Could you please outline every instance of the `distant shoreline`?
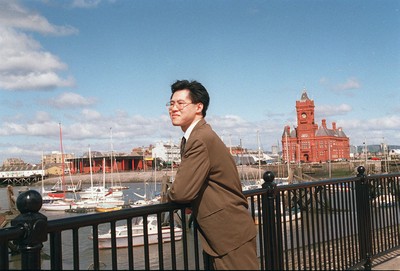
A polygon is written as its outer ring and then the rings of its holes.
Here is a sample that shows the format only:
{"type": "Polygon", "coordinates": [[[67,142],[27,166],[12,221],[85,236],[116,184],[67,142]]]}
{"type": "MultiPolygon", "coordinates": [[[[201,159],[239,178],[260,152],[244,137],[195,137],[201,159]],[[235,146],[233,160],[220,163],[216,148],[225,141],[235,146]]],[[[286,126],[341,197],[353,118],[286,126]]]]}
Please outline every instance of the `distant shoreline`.
{"type": "MultiPolygon", "coordinates": [[[[155,179],[160,182],[171,177],[175,176],[176,170],[173,171],[169,170],[163,170],[159,171],[135,171],[115,173],[113,175],[113,179],[114,183],[134,183],[147,181],[151,181],[155,179]]],[[[72,174],[65,176],[65,184],[76,184],[81,180],[83,184],[91,184],[91,174],[72,174]]],[[[61,177],[59,176],[53,176],[44,179],[44,185],[52,185],[56,184],[61,177]]],[[[93,182],[98,183],[103,181],[103,173],[93,173],[93,182]]],[[[247,174],[254,172],[258,172],[258,169],[253,168],[249,166],[245,166],[245,170],[247,174]]],[[[106,172],[105,177],[105,182],[108,183],[111,181],[111,174],[106,172]]],[[[36,186],[41,185],[41,181],[34,184],[36,186]]],[[[243,169],[243,167],[240,168],[243,169]]]]}
{"type": "MultiPolygon", "coordinates": [[[[128,183],[141,182],[154,179],[161,180],[161,178],[166,178],[175,175],[175,172],[167,171],[151,172],[153,171],[143,172],[132,171],[128,172],[117,173],[113,174],[113,182],[116,183],[120,182],[123,183],[128,183]]],[[[73,174],[65,176],[65,183],[68,184],[74,183],[75,184],[80,181],[85,184],[91,183],[91,174],[73,174]]],[[[105,176],[105,182],[109,183],[111,180],[111,175],[108,173],[104,175],[104,177],[102,173],[93,173],[92,176],[94,183],[102,182],[105,176]]],[[[61,177],[62,176],[53,176],[44,179],[44,184],[56,184],[61,177]]],[[[41,184],[41,181],[40,181],[35,184],[41,184]]]]}

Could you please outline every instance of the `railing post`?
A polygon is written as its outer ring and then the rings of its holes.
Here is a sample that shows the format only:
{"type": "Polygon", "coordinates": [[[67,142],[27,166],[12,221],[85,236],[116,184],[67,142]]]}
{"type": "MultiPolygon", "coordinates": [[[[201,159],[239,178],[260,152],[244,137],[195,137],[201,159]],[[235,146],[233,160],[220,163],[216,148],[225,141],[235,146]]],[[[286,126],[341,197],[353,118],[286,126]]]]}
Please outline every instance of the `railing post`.
{"type": "Polygon", "coordinates": [[[262,194],[262,217],[263,223],[264,249],[265,253],[264,258],[266,270],[280,270],[283,266],[281,262],[282,258],[282,254],[278,248],[278,244],[277,223],[275,214],[276,212],[276,207],[275,203],[276,199],[276,183],[272,181],[274,181],[274,174],[270,171],[266,171],[263,175],[264,182],[261,186],[268,191],[262,194]]]}
{"type": "Polygon", "coordinates": [[[364,264],[364,270],[371,270],[372,266],[371,262],[372,248],[372,233],[370,207],[370,199],[369,201],[370,188],[368,180],[365,174],[365,169],[362,165],[357,168],[357,177],[361,178],[355,183],[356,189],[357,216],[358,230],[359,243],[360,253],[361,259],[365,261],[364,264]]]}
{"type": "Polygon", "coordinates": [[[21,214],[11,221],[11,225],[20,227],[24,229],[25,233],[23,237],[15,242],[21,255],[21,270],[41,270],[41,250],[43,246],[42,242],[47,241],[47,217],[40,213],[39,211],[42,205],[42,198],[39,192],[33,190],[29,190],[20,194],[17,199],[17,207],[21,214]]]}

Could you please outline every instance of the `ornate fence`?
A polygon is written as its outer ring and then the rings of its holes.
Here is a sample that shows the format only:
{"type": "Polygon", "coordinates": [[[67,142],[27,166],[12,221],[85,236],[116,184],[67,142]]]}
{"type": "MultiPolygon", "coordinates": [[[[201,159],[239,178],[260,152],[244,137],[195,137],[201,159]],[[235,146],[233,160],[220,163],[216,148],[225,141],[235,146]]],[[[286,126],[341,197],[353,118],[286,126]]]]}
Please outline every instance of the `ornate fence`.
{"type": "MultiPolygon", "coordinates": [[[[374,259],[400,246],[399,234],[400,230],[399,212],[400,188],[399,181],[400,173],[366,176],[365,169],[361,165],[358,169],[358,174],[354,177],[284,185],[275,185],[272,172],[264,172],[264,183],[262,188],[244,192],[249,200],[249,208],[258,230],[258,253],[260,261],[260,270],[304,270],[339,269],[344,270],[360,268],[370,270],[374,259]]],[[[43,269],[96,269],[144,269],[199,270],[208,269],[198,238],[196,220],[192,227],[188,220],[187,205],[169,203],[124,209],[107,213],[89,214],[47,221],[47,217],[39,212],[42,200],[40,194],[30,189],[18,197],[17,206],[21,213],[12,223],[11,227],[0,230],[0,269],[22,269],[26,270],[43,269]],[[120,225],[126,225],[128,238],[126,245],[121,245],[119,229],[120,225]],[[101,231],[110,228],[108,248],[103,248],[101,231]],[[153,227],[157,228],[154,235],[148,224],[148,217],[156,217],[153,227]],[[141,245],[135,237],[138,226],[142,233],[141,245]],[[13,254],[9,247],[17,247],[18,255],[13,254]],[[143,224],[135,225],[138,218],[143,224]]]]}

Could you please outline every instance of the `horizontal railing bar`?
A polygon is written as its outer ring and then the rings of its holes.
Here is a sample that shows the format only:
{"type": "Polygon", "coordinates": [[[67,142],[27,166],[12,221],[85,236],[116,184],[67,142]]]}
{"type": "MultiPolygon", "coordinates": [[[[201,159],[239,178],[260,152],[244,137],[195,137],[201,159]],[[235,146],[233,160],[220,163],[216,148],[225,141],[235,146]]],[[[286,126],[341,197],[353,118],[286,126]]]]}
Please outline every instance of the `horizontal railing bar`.
{"type": "Polygon", "coordinates": [[[0,239],[3,241],[9,241],[13,240],[18,239],[24,236],[25,232],[25,231],[24,227],[20,226],[12,226],[10,227],[4,228],[0,230],[0,239]]]}
{"type": "Polygon", "coordinates": [[[89,214],[81,216],[62,218],[57,219],[48,221],[48,229],[47,229],[49,233],[67,229],[71,229],[79,227],[84,227],[91,226],[94,224],[100,224],[109,222],[113,221],[124,220],[128,217],[138,217],[145,216],[151,214],[155,214],[159,213],[168,212],[172,209],[181,209],[186,207],[190,207],[190,204],[164,203],[131,208],[122,209],[111,212],[89,214]]]}

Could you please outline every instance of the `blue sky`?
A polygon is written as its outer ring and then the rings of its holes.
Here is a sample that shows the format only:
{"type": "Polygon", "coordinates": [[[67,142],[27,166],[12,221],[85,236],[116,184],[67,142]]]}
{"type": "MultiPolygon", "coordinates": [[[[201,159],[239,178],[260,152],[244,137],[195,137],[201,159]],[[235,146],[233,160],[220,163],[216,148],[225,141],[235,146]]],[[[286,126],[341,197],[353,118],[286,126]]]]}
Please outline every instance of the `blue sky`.
{"type": "Polygon", "coordinates": [[[282,132],[285,125],[296,126],[295,104],[305,88],[316,107],[315,119],[318,126],[325,118],[330,129],[332,121],[343,128],[352,145],[371,144],[400,144],[400,0],[325,1],[302,1],[206,0],[200,1],[166,0],[16,1],[0,0],[0,163],[10,157],[20,158],[31,163],[40,162],[41,154],[60,150],[59,123],[62,123],[64,151],[80,156],[88,150],[110,151],[111,147],[118,152],[130,152],[132,148],[146,146],[162,141],[178,143],[183,132],[171,125],[165,105],[170,96],[170,85],[178,79],[193,79],[202,82],[210,93],[211,101],[206,119],[229,146],[242,144],[246,148],[258,149],[258,141],[263,151],[270,151],[272,145],[280,144],[282,132]]]}

